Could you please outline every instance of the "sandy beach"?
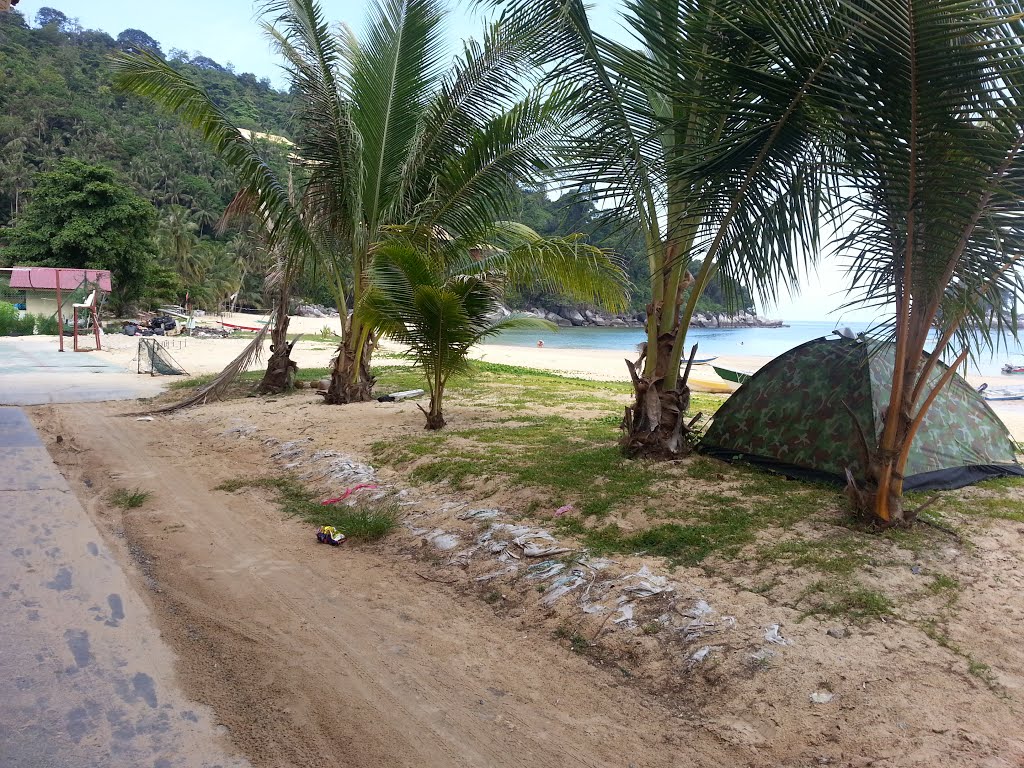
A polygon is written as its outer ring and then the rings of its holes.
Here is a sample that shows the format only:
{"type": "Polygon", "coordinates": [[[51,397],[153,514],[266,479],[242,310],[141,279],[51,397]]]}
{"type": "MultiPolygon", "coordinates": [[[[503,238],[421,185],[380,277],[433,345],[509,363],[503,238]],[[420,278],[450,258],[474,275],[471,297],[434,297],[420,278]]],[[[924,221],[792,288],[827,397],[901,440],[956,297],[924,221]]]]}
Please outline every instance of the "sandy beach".
{"type": "MultiPolygon", "coordinates": [[[[626,358],[636,359],[636,351],[591,349],[583,350],[542,348],[483,343],[472,350],[471,357],[484,361],[544,370],[564,375],[600,381],[628,381],[628,373],[624,362],[626,358]]],[[[217,373],[250,343],[252,337],[213,339],[166,337],[162,344],[190,376],[217,373]]],[[[323,337],[322,330],[341,331],[338,318],[291,317],[289,332],[303,334],[292,356],[301,368],[321,368],[329,365],[338,340],[336,336],[323,337]]],[[[114,333],[103,336],[103,351],[96,353],[129,370],[137,370],[138,338],[114,333]]],[[[1019,441],[1024,439],[1024,400],[989,403],[1019,441]]],[[[695,390],[727,392],[736,386],[719,378],[710,366],[696,366],[691,376],[695,390]]],[[[719,356],[716,363],[730,369],[754,372],[771,361],[771,356],[719,356]]],[[[974,387],[986,382],[992,387],[1024,385],[1024,377],[967,375],[967,379],[974,387]]],[[[215,326],[218,319],[241,325],[257,325],[264,317],[236,313],[204,319],[201,324],[215,326]]],[[[397,355],[404,351],[401,346],[384,340],[380,349],[387,355],[397,355]]],[[[402,363],[401,359],[390,357],[387,364],[402,363]]],[[[252,368],[261,369],[263,363],[257,363],[252,368]]],[[[82,343],[92,343],[90,337],[82,343]]]]}

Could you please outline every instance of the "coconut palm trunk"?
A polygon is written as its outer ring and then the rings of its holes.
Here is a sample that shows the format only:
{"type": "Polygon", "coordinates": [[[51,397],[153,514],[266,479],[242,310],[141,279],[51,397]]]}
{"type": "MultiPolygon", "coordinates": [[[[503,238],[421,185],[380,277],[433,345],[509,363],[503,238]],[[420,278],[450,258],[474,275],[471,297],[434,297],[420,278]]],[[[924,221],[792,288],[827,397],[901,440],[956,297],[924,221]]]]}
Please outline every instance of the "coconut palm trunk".
{"type": "Polygon", "coordinates": [[[1019,267],[1024,247],[1019,221],[1024,213],[1024,27],[1016,0],[968,0],[959,4],[939,0],[904,0],[871,6],[850,2],[837,5],[850,31],[840,65],[828,73],[818,94],[825,140],[837,148],[833,195],[848,226],[836,249],[847,256],[854,294],[849,304],[874,307],[882,319],[875,333],[894,342],[895,360],[881,425],[854,425],[864,437],[867,469],[864,479],[850,475],[848,493],[858,511],[883,527],[912,523],[917,513],[905,503],[903,486],[913,442],[939,394],[972,351],[996,347],[1006,331],[1017,336],[1017,305],[1024,292],[1019,267]],[[939,359],[945,355],[951,366],[939,377],[933,376],[939,359]],[[940,337],[932,347],[929,336],[934,327],[940,337]],[[857,81],[856,90],[841,86],[857,81]]]}

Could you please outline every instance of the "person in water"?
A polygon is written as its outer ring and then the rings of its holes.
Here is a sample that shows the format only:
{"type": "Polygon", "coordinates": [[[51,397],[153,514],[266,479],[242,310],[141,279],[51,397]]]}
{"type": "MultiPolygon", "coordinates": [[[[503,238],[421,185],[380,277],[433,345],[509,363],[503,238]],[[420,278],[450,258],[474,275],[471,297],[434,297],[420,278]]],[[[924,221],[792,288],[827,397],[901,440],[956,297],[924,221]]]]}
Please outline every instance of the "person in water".
{"type": "Polygon", "coordinates": [[[542,348],[544,347],[544,343],[543,340],[538,340],[537,342],[537,346],[538,348],[542,348]]]}

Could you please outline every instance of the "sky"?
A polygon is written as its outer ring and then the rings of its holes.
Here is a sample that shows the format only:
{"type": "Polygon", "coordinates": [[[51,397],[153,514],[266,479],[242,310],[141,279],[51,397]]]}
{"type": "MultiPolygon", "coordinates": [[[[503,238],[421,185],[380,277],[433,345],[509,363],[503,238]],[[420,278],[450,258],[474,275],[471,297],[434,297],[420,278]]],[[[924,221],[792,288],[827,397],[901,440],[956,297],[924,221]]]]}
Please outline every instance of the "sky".
{"type": "MultiPolygon", "coordinates": [[[[115,37],[124,29],[133,28],[142,30],[161,43],[164,53],[178,47],[192,54],[199,52],[223,65],[231,63],[237,72],[252,72],[260,78],[267,77],[278,87],[285,84],[277,60],[259,27],[257,10],[262,3],[251,0],[175,0],[171,2],[139,2],[135,0],[22,0],[17,8],[32,23],[40,7],[53,7],[86,28],[102,30],[115,37]]],[[[873,319],[870,313],[838,313],[834,311],[843,302],[841,294],[845,281],[838,265],[828,264],[820,268],[817,275],[807,276],[797,296],[784,296],[776,306],[757,307],[762,315],[787,320],[865,321],[873,319]]],[[[465,0],[453,0],[447,28],[453,46],[461,40],[478,34],[484,17],[465,0]]],[[[366,0],[321,0],[326,19],[348,23],[357,31],[366,13],[366,0]]],[[[593,3],[592,24],[603,33],[623,39],[626,35],[617,21],[617,0],[599,0],[593,3]]]]}

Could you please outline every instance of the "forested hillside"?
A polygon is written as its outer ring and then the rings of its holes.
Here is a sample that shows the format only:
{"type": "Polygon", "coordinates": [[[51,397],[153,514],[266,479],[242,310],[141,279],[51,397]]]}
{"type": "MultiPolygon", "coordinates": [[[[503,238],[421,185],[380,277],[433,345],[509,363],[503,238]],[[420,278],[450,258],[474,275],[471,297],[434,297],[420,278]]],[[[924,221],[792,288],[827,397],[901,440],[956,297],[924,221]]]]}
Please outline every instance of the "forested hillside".
{"type": "MultiPolygon", "coordinates": [[[[214,307],[237,291],[243,303],[260,306],[269,256],[260,249],[258,236],[241,225],[220,233],[215,226],[237,189],[233,175],[193,131],[184,128],[176,117],[161,112],[149,102],[115,90],[108,56],[118,50],[145,48],[153,50],[203,86],[236,125],[262,133],[290,137],[291,96],[249,73],[237,73],[208,57],[178,50],[162,51],[160,43],[142,30],[126,29],[113,36],[104,31],[84,29],[57,9],[43,8],[31,22],[16,11],[0,15],[0,227],[12,224],[29,200],[39,172],[53,170],[61,159],[68,158],[113,169],[121,180],[156,208],[153,250],[157,256],[148,283],[148,299],[181,301],[187,291],[195,306],[214,307]]],[[[601,211],[585,200],[554,201],[542,190],[523,191],[520,219],[544,235],[585,232],[595,244],[618,253],[625,261],[635,287],[631,303],[634,310],[642,310],[650,296],[646,253],[636,235],[602,219],[601,211]]],[[[717,280],[701,299],[701,310],[720,310],[729,301],[717,280]]],[[[307,300],[330,304],[330,295],[311,274],[300,291],[307,300]]],[[[510,299],[519,304],[561,303],[557,297],[528,292],[510,299]]],[[[739,289],[734,306],[751,307],[749,292],[739,289]]],[[[267,152],[284,166],[284,150],[267,144],[267,152]]]]}

